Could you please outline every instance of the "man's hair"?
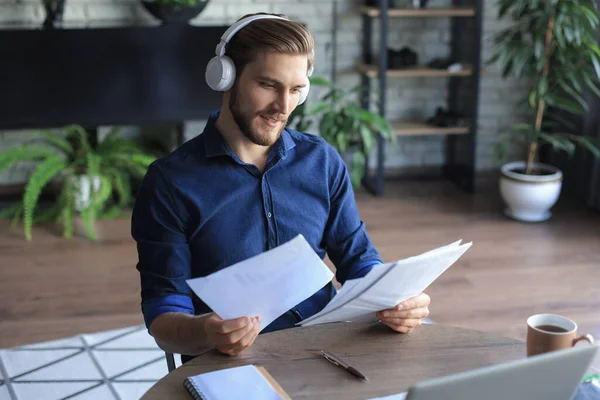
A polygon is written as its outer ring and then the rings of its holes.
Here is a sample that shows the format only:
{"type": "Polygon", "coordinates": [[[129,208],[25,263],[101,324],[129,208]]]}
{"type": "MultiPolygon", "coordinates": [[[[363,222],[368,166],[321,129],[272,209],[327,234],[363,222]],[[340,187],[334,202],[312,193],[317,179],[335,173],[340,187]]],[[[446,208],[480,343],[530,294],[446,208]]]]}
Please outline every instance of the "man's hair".
{"type": "MultiPolygon", "coordinates": [[[[302,25],[291,20],[271,19],[260,19],[251,22],[238,31],[226,46],[226,55],[232,59],[236,67],[236,74],[239,78],[245,66],[252,62],[257,53],[261,51],[289,54],[305,54],[308,58],[308,71],[314,63],[314,39],[308,30],[302,25]]],[[[256,15],[272,15],[287,18],[284,14],[255,13],[245,15],[239,20],[256,15]]]]}

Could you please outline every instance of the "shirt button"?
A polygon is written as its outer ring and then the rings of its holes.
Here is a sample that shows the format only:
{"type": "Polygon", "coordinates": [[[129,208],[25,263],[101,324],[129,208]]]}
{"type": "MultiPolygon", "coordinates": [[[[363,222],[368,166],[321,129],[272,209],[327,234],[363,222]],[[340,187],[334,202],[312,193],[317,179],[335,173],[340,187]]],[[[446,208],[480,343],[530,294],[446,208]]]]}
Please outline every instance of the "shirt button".
{"type": "Polygon", "coordinates": [[[269,217],[267,218],[271,218],[272,215],[271,212],[268,212],[267,216],[269,217]]]}

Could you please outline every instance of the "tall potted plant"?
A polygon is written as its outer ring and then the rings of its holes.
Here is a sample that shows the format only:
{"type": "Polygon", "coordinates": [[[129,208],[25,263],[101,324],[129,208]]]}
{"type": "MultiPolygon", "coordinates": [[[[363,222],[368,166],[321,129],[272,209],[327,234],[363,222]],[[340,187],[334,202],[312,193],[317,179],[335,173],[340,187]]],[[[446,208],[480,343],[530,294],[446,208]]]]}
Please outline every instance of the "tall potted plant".
{"type": "Polygon", "coordinates": [[[362,108],[354,95],[362,89],[360,85],[349,89],[345,89],[337,86],[327,79],[320,77],[310,77],[311,87],[319,86],[325,88],[326,92],[319,101],[309,107],[304,104],[296,108],[290,119],[290,126],[300,131],[308,131],[313,122],[317,122],[320,136],[335,148],[346,161],[353,187],[356,188],[360,186],[364,175],[367,157],[370,155],[377,140],[377,136],[381,134],[384,140],[390,141],[395,138],[394,130],[387,120],[378,114],[362,108]]]}
{"type": "Polygon", "coordinates": [[[589,151],[596,157],[600,157],[600,144],[589,137],[578,135],[574,127],[559,113],[580,113],[586,111],[588,107],[585,97],[588,93],[600,96],[600,51],[597,40],[600,16],[594,0],[499,0],[498,19],[509,18],[513,23],[494,37],[493,42],[497,47],[490,62],[497,62],[502,69],[503,77],[525,78],[530,89],[526,101],[530,117],[526,122],[515,125],[510,135],[499,142],[496,149],[501,158],[512,143],[524,144],[523,160],[506,163],[501,167],[500,192],[506,204],[505,215],[523,221],[544,221],[551,217],[550,210],[558,200],[562,184],[562,171],[553,166],[540,163],[538,158],[540,146],[549,145],[555,151],[565,151],[572,156],[578,147],[589,151]]]}

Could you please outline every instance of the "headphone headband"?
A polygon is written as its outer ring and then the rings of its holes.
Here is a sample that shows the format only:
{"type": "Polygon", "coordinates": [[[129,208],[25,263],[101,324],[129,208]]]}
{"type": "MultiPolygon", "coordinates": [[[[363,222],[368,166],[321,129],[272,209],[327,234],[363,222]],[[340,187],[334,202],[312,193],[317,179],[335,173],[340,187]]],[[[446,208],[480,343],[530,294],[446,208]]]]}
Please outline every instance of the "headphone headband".
{"type": "Polygon", "coordinates": [[[272,15],[256,15],[241,20],[237,22],[225,31],[225,32],[222,36],[220,41],[216,48],[216,55],[220,57],[225,56],[225,48],[228,43],[235,34],[244,27],[252,22],[256,20],[263,19],[278,19],[285,20],[289,21],[289,19],[283,17],[272,15]]]}
{"type": "MultiPolygon", "coordinates": [[[[236,68],[232,59],[225,55],[226,51],[226,47],[231,39],[236,33],[247,25],[256,20],[263,19],[279,19],[289,21],[288,18],[270,14],[258,14],[239,20],[226,30],[216,48],[216,55],[208,62],[205,73],[205,78],[208,85],[211,89],[218,91],[226,91],[232,88],[236,77],[236,68]]],[[[310,79],[307,86],[302,89],[300,98],[298,104],[302,104],[306,99],[308,95],[310,84],[310,79]]],[[[314,68],[314,63],[307,72],[308,78],[312,75],[314,68]]],[[[311,53],[314,59],[314,47],[311,53]]]]}

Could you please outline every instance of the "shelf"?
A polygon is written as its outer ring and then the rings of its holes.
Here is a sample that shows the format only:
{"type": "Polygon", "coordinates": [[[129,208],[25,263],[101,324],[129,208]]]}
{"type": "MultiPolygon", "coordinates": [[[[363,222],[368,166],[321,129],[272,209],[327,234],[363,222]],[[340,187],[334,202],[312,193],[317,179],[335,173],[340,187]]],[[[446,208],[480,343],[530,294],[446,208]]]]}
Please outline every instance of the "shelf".
{"type": "MultiPolygon", "coordinates": [[[[413,68],[399,69],[388,69],[386,75],[389,77],[435,77],[458,76],[471,76],[473,72],[471,65],[463,65],[463,69],[456,72],[450,72],[445,69],[437,69],[424,66],[418,66],[413,68]]],[[[369,64],[359,63],[357,66],[358,71],[371,77],[378,77],[378,66],[369,64]]]]}
{"type": "MultiPolygon", "coordinates": [[[[442,175],[469,191],[473,191],[475,172],[475,139],[478,129],[476,120],[472,117],[478,115],[478,85],[482,71],[481,60],[483,30],[481,17],[485,0],[476,0],[467,4],[461,1],[452,1],[438,7],[415,8],[407,4],[404,8],[389,7],[383,3],[377,5],[375,1],[356,7],[361,14],[362,32],[362,45],[361,58],[353,67],[354,74],[360,74],[361,87],[366,90],[366,95],[360,100],[364,109],[370,109],[376,93],[384,115],[387,108],[389,83],[395,79],[408,79],[418,83],[425,79],[447,86],[447,96],[443,99],[436,99],[436,92],[426,93],[445,105],[439,104],[444,109],[453,109],[458,103],[473,116],[452,120],[456,125],[447,127],[435,126],[442,123],[424,116],[407,116],[403,118],[387,116],[394,136],[401,138],[419,138],[436,137],[443,139],[444,147],[442,175]],[[460,61],[460,65],[452,65],[452,69],[441,63],[423,60],[415,65],[405,65],[401,62],[391,62],[389,50],[395,43],[393,38],[389,37],[391,24],[412,20],[424,21],[435,17],[446,18],[452,23],[447,29],[450,37],[448,60],[460,61]],[[437,122],[432,125],[426,121],[437,122]],[[463,24],[468,21],[473,23],[463,24]]],[[[382,196],[386,171],[385,158],[386,140],[377,140],[376,167],[373,176],[370,162],[365,167],[363,185],[376,196],[382,196]]],[[[410,24],[409,29],[423,30],[424,35],[428,32],[427,27],[410,24]]]]}
{"type": "MultiPolygon", "coordinates": [[[[446,7],[444,8],[428,8],[418,9],[408,8],[404,9],[396,8],[389,8],[387,14],[390,17],[443,17],[447,16],[454,17],[472,17],[476,15],[476,11],[475,8],[469,7],[446,7]]],[[[363,6],[361,9],[361,13],[373,17],[377,17],[380,15],[380,11],[378,7],[363,6]]]]}
{"type": "Polygon", "coordinates": [[[430,125],[423,121],[413,120],[393,121],[390,122],[396,133],[396,136],[407,136],[430,135],[447,135],[451,134],[456,135],[469,133],[469,126],[464,125],[452,127],[439,127],[430,125]]]}

